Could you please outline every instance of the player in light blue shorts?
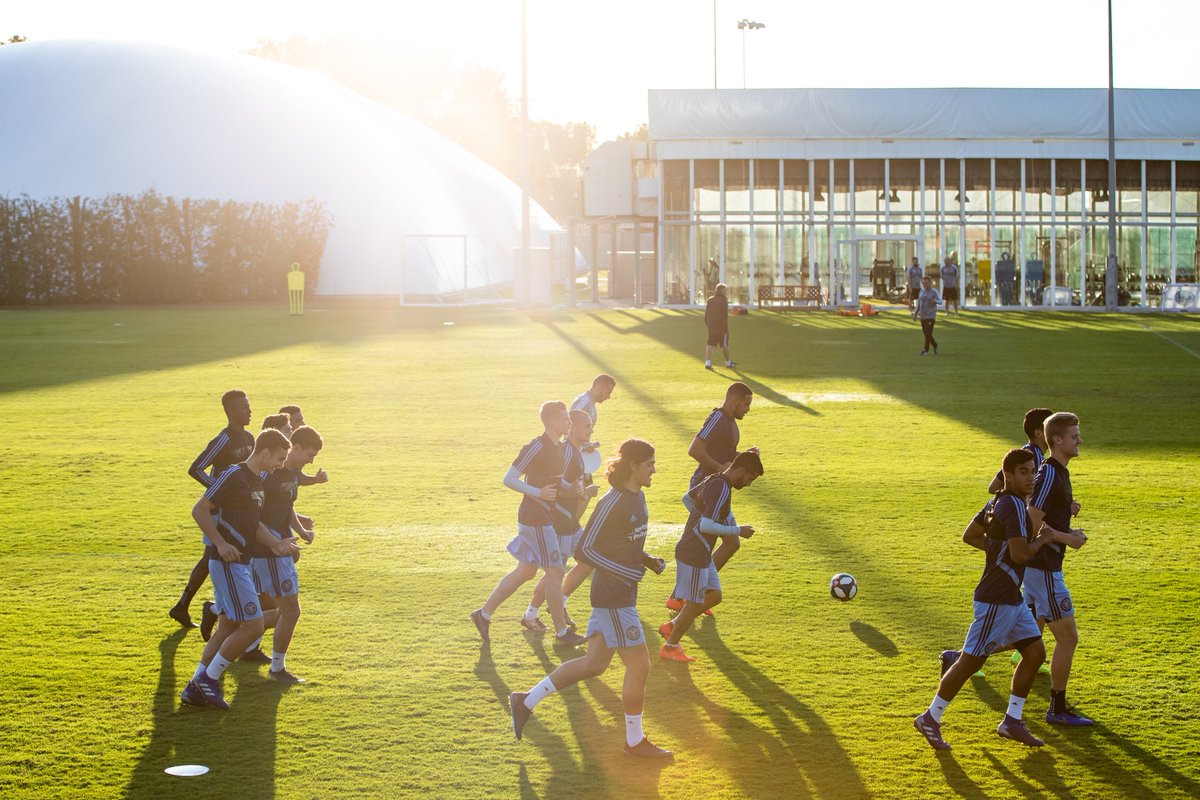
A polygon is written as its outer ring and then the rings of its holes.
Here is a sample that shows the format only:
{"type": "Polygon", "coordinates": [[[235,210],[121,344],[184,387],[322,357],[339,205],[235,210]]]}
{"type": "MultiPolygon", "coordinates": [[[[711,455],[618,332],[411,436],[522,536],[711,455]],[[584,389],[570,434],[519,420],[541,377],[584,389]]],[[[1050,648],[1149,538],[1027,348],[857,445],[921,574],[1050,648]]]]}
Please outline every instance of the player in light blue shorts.
{"type": "Polygon", "coordinates": [[[1072,600],[1061,571],[1048,571],[1027,566],[1023,584],[1025,602],[1031,607],[1036,618],[1052,622],[1074,616],[1075,612],[1072,600]]]}
{"type": "MultiPolygon", "coordinates": [[[[298,572],[294,560],[290,557],[253,557],[251,563],[255,588],[259,594],[265,594],[275,598],[294,596],[298,594],[298,572]]],[[[276,533],[277,538],[283,539],[276,533]]]]}
{"type": "Polygon", "coordinates": [[[962,652],[980,658],[985,658],[994,652],[1024,640],[1040,638],[1041,633],[1029,608],[1025,604],[1008,605],[974,601],[974,619],[967,633],[962,652]]]}
{"type": "Polygon", "coordinates": [[[621,608],[594,608],[589,619],[586,634],[588,638],[597,635],[603,636],[606,646],[614,649],[641,646],[645,640],[640,618],[636,607],[623,607],[621,608]]]}

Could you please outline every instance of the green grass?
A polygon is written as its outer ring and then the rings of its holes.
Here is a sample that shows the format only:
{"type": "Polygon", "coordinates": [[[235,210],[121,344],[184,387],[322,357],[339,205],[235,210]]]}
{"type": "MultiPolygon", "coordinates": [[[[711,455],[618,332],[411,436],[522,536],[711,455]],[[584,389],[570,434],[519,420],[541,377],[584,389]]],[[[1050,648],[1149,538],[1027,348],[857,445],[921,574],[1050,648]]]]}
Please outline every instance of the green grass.
{"type": "MultiPolygon", "coordinates": [[[[0,312],[0,796],[5,798],[628,797],[1194,797],[1200,794],[1195,653],[1200,550],[1194,531],[1200,425],[1200,324],[1188,317],[974,313],[938,325],[942,356],[919,359],[920,330],[902,313],[867,320],[768,312],[732,321],[737,371],[700,369],[701,321],[696,313],[653,311],[558,312],[327,310],[292,319],[275,307],[0,312]],[[647,695],[646,732],[679,755],[670,767],[632,763],[621,754],[620,669],[544,701],[521,743],[513,740],[505,704],[508,691],[528,689],[559,661],[554,651],[515,626],[527,594],[522,590],[495,617],[492,646],[483,650],[467,617],[512,563],[503,547],[513,533],[516,498],[499,480],[520,446],[536,434],[539,402],[573,398],[599,370],[618,377],[615,397],[601,407],[597,435],[607,448],[635,434],[656,443],[660,470],[648,495],[652,526],[648,549],[669,558],[684,517],[678,498],[692,469],[686,446],[731,379],[745,379],[757,392],[741,441],[762,447],[767,476],[735,498],[737,518],[759,529],[723,574],[726,602],[684,642],[698,661],[689,667],[655,662],[647,695]],[[226,679],[229,713],[180,708],[177,695],[200,655],[199,635],[177,631],[166,615],[200,549],[189,511],[201,489],[185,474],[191,459],[223,423],[218,396],[235,385],[248,391],[258,419],[290,401],[325,435],[329,484],[302,490],[301,509],[317,518],[318,538],[301,562],[304,611],[288,665],[311,683],[287,691],[238,664],[226,679]],[[1099,723],[1089,730],[1050,729],[1041,722],[1049,686],[1041,677],[1027,706],[1032,729],[1049,743],[1037,753],[996,737],[1011,667],[997,660],[952,703],[944,728],[953,754],[937,757],[910,727],[937,687],[936,652],[962,642],[982,556],[958,541],[1005,449],[1021,444],[1020,416],[1035,403],[1080,413],[1085,448],[1070,468],[1090,544],[1068,557],[1067,577],[1079,610],[1081,640],[1068,696],[1099,723]],[[825,582],[837,570],[854,573],[862,590],[851,604],[830,601],[825,582]],[[210,765],[205,778],[167,778],[162,768],[182,762],[210,765]]],[[[652,646],[674,570],[643,582],[640,606],[652,646]]],[[[586,593],[572,602],[577,620],[587,616],[586,593]]]]}

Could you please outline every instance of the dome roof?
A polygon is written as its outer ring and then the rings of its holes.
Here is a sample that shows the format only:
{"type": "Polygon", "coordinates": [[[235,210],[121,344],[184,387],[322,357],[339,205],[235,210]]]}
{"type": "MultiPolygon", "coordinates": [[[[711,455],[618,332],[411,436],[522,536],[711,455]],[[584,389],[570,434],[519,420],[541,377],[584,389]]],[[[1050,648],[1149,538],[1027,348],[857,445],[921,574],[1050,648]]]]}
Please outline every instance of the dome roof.
{"type": "MultiPolygon", "coordinates": [[[[61,40],[23,43],[0,48],[0,150],[6,154],[0,177],[0,195],[42,197],[140,193],[153,188],[163,195],[254,202],[320,201],[333,218],[317,289],[320,294],[358,295],[373,294],[441,295],[463,290],[464,260],[470,289],[511,282],[514,249],[520,245],[520,188],[473,154],[406,116],[356,94],[319,74],[245,55],[211,53],[139,42],[61,40]]],[[[531,210],[532,244],[543,247],[559,225],[535,203],[531,210]]]]}

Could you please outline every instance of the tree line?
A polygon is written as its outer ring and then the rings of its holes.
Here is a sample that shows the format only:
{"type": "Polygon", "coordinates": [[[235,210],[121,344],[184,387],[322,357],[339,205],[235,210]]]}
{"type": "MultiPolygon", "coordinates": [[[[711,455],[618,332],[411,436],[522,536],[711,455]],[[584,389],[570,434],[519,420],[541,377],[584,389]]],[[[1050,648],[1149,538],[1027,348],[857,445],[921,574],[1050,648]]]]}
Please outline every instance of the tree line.
{"type": "Polygon", "coordinates": [[[112,194],[96,198],[60,198],[0,197],[0,305],[221,302],[282,299],[286,292],[286,273],[293,262],[301,263],[309,286],[315,285],[333,217],[315,200],[274,204],[169,197],[150,190],[138,195],[112,194]]]}

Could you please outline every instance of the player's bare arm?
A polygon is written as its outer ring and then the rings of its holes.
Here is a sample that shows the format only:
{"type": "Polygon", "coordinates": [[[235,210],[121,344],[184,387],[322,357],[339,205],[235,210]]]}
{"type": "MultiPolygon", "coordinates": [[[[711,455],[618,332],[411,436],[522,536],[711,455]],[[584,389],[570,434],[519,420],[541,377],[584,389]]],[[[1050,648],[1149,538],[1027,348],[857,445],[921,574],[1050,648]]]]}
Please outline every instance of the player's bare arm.
{"type": "Polygon", "coordinates": [[[193,507],[192,516],[202,531],[208,538],[216,549],[220,558],[225,561],[235,561],[239,559],[241,554],[237,547],[226,540],[221,534],[213,517],[213,513],[217,508],[207,499],[202,497],[193,507]]]}
{"type": "Polygon", "coordinates": [[[324,483],[328,482],[329,478],[327,472],[323,469],[319,469],[314,475],[310,476],[300,472],[298,479],[298,485],[303,486],[307,486],[324,483]]]}
{"type": "Polygon", "coordinates": [[[986,532],[986,527],[980,524],[973,519],[964,531],[962,537],[963,542],[977,549],[981,550],[985,550],[986,532]]]}
{"type": "Polygon", "coordinates": [[[707,444],[703,439],[696,437],[689,448],[688,455],[695,460],[703,467],[706,472],[713,473],[723,472],[730,464],[730,462],[723,463],[717,461],[709,456],[707,452],[707,444]]]}

